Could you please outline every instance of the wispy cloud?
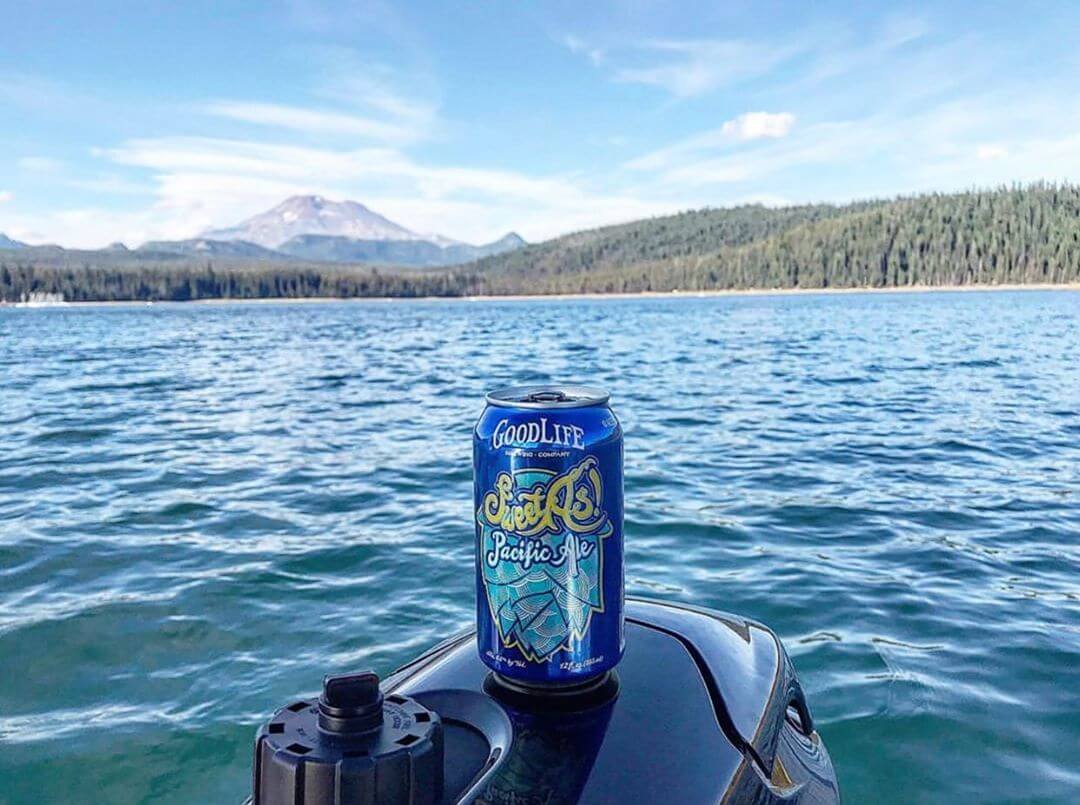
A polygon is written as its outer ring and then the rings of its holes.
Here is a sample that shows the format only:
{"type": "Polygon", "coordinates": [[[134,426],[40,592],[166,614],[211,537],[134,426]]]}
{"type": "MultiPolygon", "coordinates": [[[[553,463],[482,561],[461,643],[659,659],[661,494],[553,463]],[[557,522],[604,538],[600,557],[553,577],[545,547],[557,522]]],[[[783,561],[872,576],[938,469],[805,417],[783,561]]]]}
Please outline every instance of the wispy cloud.
{"type": "Polygon", "coordinates": [[[0,191],[0,204],[10,202],[14,198],[14,194],[9,191],[0,191]]]}
{"type": "MultiPolygon", "coordinates": [[[[728,150],[739,144],[765,139],[778,139],[788,135],[795,123],[795,115],[789,112],[774,113],[759,111],[744,113],[723,123],[719,128],[701,133],[628,161],[625,166],[632,170],[659,170],[679,162],[701,158],[701,154],[721,150],[728,150]]],[[[723,172],[731,182],[745,176],[745,172],[738,170],[736,165],[732,165],[723,172]]]]}
{"type": "Polygon", "coordinates": [[[375,140],[398,142],[410,141],[418,138],[421,133],[408,126],[397,122],[380,120],[329,110],[250,101],[236,101],[223,100],[209,103],[204,110],[212,115],[253,124],[314,134],[332,134],[350,135],[375,140]]]}
{"type": "Polygon", "coordinates": [[[120,164],[173,173],[177,172],[239,174],[286,179],[302,179],[309,176],[314,182],[335,176],[358,176],[400,171],[406,163],[398,151],[386,148],[370,148],[343,150],[292,145],[252,140],[174,136],[130,140],[115,148],[101,150],[101,154],[120,164]]]}
{"type": "Polygon", "coordinates": [[[140,229],[127,233],[126,239],[133,242],[160,237],[190,237],[205,228],[227,224],[271,206],[290,194],[315,192],[335,198],[354,197],[415,230],[446,233],[480,243],[515,228],[529,239],[540,239],[571,230],[673,211],[673,202],[643,200],[633,195],[596,187],[579,177],[534,175],[522,172],[462,166],[432,165],[419,161],[392,147],[373,147],[353,149],[290,145],[260,141],[191,137],[138,138],[99,153],[119,165],[151,170],[156,199],[152,217],[136,221],[140,229]]]}
{"type": "Polygon", "coordinates": [[[88,245],[190,236],[205,228],[227,225],[298,192],[356,198],[411,227],[481,241],[519,227],[529,239],[685,208],[734,203],[833,200],[1034,179],[1080,178],[1080,95],[1060,63],[1035,64],[1030,56],[1043,46],[972,25],[965,33],[935,22],[935,14],[837,19],[817,14],[815,23],[772,33],[725,27],[704,8],[699,39],[664,31],[663,14],[627,12],[567,35],[560,19],[535,30],[556,31],[555,38],[521,42],[523,64],[562,48],[555,70],[574,58],[584,74],[581,86],[551,87],[527,105],[494,96],[521,87],[513,62],[502,76],[487,61],[479,74],[458,47],[436,47],[415,30],[419,15],[380,2],[341,9],[331,0],[294,0],[294,13],[311,24],[303,30],[336,34],[294,47],[297,60],[261,93],[239,94],[218,82],[191,86],[196,94],[177,107],[118,87],[96,94],[92,85],[0,73],[0,110],[17,108],[29,125],[12,143],[3,196],[0,230],[22,240],[88,245]],[[47,152],[49,127],[68,133],[87,150],[47,152]],[[535,120],[552,120],[551,137],[535,120]]]}
{"type": "Polygon", "coordinates": [[[63,161],[51,157],[41,156],[26,156],[17,159],[15,163],[17,168],[24,171],[39,173],[53,173],[61,170],[64,166],[63,161]]]}
{"type": "Polygon", "coordinates": [[[872,26],[862,40],[844,26],[828,33],[798,57],[797,68],[770,77],[768,96],[792,111],[751,112],[645,152],[624,164],[643,188],[651,186],[689,197],[706,194],[732,199],[744,193],[773,193],[800,201],[939,190],[1016,181],[1075,178],[1080,172],[1080,154],[1068,150],[1080,135],[1080,116],[1077,89],[1066,81],[1048,81],[1039,85],[1000,73],[1000,62],[1016,55],[1003,48],[996,52],[973,34],[950,35],[934,31],[924,17],[894,15],[872,26]]]}
{"type": "Polygon", "coordinates": [[[762,142],[750,149],[731,150],[732,138],[721,129],[692,137],[667,148],[647,154],[626,164],[632,170],[655,172],[660,181],[685,188],[695,188],[755,180],[760,181],[792,168],[824,164],[845,158],[852,160],[869,158],[895,138],[889,127],[874,121],[838,121],[813,124],[803,129],[799,137],[781,141],[762,142]]]}
{"type": "Polygon", "coordinates": [[[697,135],[629,161],[625,166],[672,192],[690,194],[724,186],[752,187],[766,193],[768,188],[802,188],[800,193],[783,192],[800,200],[881,195],[1045,179],[1061,180],[1080,175],[1080,114],[1053,91],[1038,93],[1014,86],[930,106],[918,112],[899,114],[890,109],[861,118],[813,122],[792,130],[786,138],[757,140],[737,149],[724,137],[723,128],[697,135]],[[1013,132],[1012,136],[990,144],[982,140],[987,132],[1013,132]],[[1016,130],[1016,120],[1031,120],[1031,125],[1016,130]],[[902,177],[881,173],[884,165],[902,177]]]}
{"type": "Polygon", "coordinates": [[[439,103],[436,82],[423,70],[403,71],[366,58],[364,54],[349,48],[335,47],[322,47],[311,54],[318,78],[312,89],[313,94],[337,108],[409,128],[419,135],[427,135],[438,122],[439,103]]]}
{"type": "Polygon", "coordinates": [[[678,99],[700,96],[774,73],[787,66],[798,64],[798,83],[805,85],[816,84],[869,67],[877,66],[889,54],[923,39],[930,31],[929,23],[923,16],[894,14],[882,20],[868,36],[865,32],[857,34],[844,24],[803,31],[796,35],[768,40],[755,40],[739,38],[661,39],[621,40],[602,48],[571,35],[564,37],[563,44],[573,52],[587,56],[594,65],[608,67],[613,81],[657,87],[678,99]]]}
{"type": "Polygon", "coordinates": [[[96,194],[134,196],[142,196],[153,195],[155,189],[153,185],[133,180],[114,174],[97,174],[93,175],[65,179],[65,184],[78,189],[90,191],[96,194]]]}
{"type": "Polygon", "coordinates": [[[577,36],[572,34],[567,34],[560,39],[562,44],[573,53],[585,55],[592,64],[599,66],[604,60],[605,52],[602,48],[589,44],[577,36]]]}
{"type": "Polygon", "coordinates": [[[355,103],[360,103],[386,116],[402,125],[409,125],[415,129],[428,126],[436,120],[437,106],[430,101],[409,96],[388,86],[373,75],[354,74],[339,77],[339,81],[331,91],[324,88],[323,93],[335,97],[348,99],[355,103]]]}
{"type": "Polygon", "coordinates": [[[888,16],[873,28],[869,34],[864,33],[860,36],[843,25],[822,33],[821,40],[813,50],[813,57],[802,72],[798,83],[805,86],[816,84],[866,69],[872,70],[881,66],[882,62],[898,49],[905,48],[910,49],[930,34],[931,28],[926,18],[922,16],[895,13],[888,16]]]}
{"type": "Polygon", "coordinates": [[[210,115],[268,128],[302,133],[306,135],[340,136],[399,146],[418,142],[432,136],[438,124],[438,108],[425,89],[416,85],[424,82],[378,63],[369,63],[353,50],[342,48],[324,48],[312,56],[318,66],[311,92],[322,104],[294,104],[253,99],[218,99],[205,105],[202,110],[210,115]]]}
{"type": "Polygon", "coordinates": [[[77,93],[60,83],[43,77],[16,72],[2,72],[0,76],[0,102],[7,106],[29,109],[46,109],[55,104],[66,104],[79,100],[77,93]]]}
{"type": "Polygon", "coordinates": [[[767,73],[805,50],[803,43],[760,43],[741,40],[706,40],[658,40],[635,43],[619,51],[622,65],[614,70],[613,79],[618,82],[655,86],[678,98],[693,97],[767,73]]]}

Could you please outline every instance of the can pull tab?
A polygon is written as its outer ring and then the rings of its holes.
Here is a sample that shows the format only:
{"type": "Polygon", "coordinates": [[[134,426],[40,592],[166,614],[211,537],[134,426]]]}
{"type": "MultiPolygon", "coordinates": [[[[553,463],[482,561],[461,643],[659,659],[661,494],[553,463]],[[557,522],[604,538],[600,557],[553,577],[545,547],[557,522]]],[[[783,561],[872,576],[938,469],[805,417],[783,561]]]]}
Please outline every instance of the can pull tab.
{"type": "Polygon", "coordinates": [[[557,390],[545,390],[531,393],[524,398],[523,402],[537,402],[541,403],[548,402],[565,402],[570,400],[564,392],[557,390]]]}

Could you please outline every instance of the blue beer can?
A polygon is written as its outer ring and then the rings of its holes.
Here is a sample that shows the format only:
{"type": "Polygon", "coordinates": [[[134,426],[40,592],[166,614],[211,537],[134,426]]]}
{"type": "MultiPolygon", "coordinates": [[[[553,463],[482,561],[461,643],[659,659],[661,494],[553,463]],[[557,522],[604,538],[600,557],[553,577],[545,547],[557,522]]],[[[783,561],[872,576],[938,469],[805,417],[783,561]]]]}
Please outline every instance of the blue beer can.
{"type": "Polygon", "coordinates": [[[616,665],[623,653],[623,443],[621,427],[609,405],[609,395],[598,389],[574,386],[521,386],[499,389],[487,395],[487,405],[474,430],[474,506],[476,525],[477,612],[478,650],[483,661],[504,678],[527,685],[572,685],[596,678],[616,665]]]}

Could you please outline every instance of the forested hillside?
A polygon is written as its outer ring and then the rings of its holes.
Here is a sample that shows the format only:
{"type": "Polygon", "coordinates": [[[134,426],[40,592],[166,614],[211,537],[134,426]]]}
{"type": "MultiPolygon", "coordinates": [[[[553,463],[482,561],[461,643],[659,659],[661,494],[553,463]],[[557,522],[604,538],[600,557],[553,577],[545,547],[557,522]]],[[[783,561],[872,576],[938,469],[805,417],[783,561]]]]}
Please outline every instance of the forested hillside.
{"type": "Polygon", "coordinates": [[[406,272],[314,263],[140,261],[137,255],[106,256],[96,252],[35,255],[24,250],[0,252],[0,298],[15,302],[28,292],[62,293],[67,300],[241,298],[339,296],[403,296],[656,291],[752,288],[836,288],[1080,282],[1080,187],[1042,184],[1031,186],[840,205],[813,205],[774,209],[757,206],[702,210],[577,233],[451,269],[406,272]]]}
{"type": "Polygon", "coordinates": [[[759,207],[694,212],[561,238],[475,264],[489,292],[511,292],[526,282],[538,293],[615,292],[757,288],[833,288],[1022,283],[1080,282],[1080,187],[1039,185],[1032,187],[918,197],[837,207],[823,205],[772,210],[759,207]]]}

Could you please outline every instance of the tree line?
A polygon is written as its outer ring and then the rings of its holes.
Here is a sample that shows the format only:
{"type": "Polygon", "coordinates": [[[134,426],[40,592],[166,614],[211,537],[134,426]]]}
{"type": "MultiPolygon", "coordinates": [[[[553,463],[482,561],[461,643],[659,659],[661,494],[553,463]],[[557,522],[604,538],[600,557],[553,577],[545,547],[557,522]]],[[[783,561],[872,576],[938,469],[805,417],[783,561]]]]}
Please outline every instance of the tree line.
{"type": "Polygon", "coordinates": [[[29,293],[60,293],[69,301],[112,300],[178,301],[213,298],[389,297],[587,293],[730,289],[891,287],[1080,282],[1080,186],[1043,184],[839,205],[807,205],[773,209],[757,205],[695,211],[576,233],[458,267],[422,271],[382,267],[228,261],[141,261],[136,254],[119,258],[88,252],[39,258],[16,250],[0,256],[0,300],[16,301],[29,293]]]}
{"type": "Polygon", "coordinates": [[[17,302],[33,294],[60,293],[65,301],[188,301],[204,299],[225,299],[397,297],[452,296],[461,294],[456,279],[447,275],[426,275],[383,272],[377,269],[348,270],[330,266],[313,268],[277,264],[251,265],[173,262],[152,267],[86,263],[75,266],[38,265],[32,261],[0,262],[0,301],[17,302]]]}

